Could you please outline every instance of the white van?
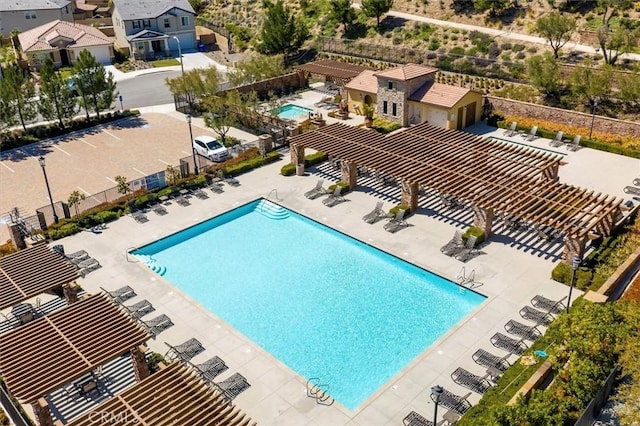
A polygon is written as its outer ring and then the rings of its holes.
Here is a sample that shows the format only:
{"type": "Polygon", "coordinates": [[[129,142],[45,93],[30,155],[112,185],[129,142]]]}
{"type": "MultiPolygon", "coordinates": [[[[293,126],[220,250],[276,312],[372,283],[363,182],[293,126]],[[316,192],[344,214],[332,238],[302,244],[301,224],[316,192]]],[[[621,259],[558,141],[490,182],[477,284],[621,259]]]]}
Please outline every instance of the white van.
{"type": "Polygon", "coordinates": [[[223,162],[229,158],[228,150],[218,141],[215,138],[205,135],[194,137],[193,143],[193,147],[198,154],[206,157],[215,162],[223,162]]]}

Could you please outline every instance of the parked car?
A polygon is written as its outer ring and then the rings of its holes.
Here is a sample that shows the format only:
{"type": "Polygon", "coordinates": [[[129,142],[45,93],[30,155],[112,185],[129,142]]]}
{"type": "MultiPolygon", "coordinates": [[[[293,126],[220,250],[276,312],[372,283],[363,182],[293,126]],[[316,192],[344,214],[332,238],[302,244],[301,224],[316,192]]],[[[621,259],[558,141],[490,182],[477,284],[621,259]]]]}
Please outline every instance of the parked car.
{"type": "Polygon", "coordinates": [[[71,91],[73,96],[77,96],[78,95],[76,83],[74,79],[75,76],[70,76],[69,78],[68,76],[66,83],[69,88],[71,91]]]}
{"type": "Polygon", "coordinates": [[[193,146],[197,154],[204,156],[215,162],[222,162],[229,158],[229,154],[228,149],[224,147],[221,143],[211,136],[203,135],[194,138],[193,142],[193,146]]]}

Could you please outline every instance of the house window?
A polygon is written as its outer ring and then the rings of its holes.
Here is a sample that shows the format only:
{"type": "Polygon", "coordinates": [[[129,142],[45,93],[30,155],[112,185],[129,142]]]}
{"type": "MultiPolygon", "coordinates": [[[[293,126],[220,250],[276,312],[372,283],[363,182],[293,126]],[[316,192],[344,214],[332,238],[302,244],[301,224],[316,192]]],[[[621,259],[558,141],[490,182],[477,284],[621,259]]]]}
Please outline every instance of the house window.
{"type": "Polygon", "coordinates": [[[144,20],[143,23],[144,28],[151,27],[151,23],[150,20],[144,20]]]}
{"type": "Polygon", "coordinates": [[[28,11],[26,12],[25,13],[25,17],[27,20],[32,19],[37,19],[35,11],[28,11]]]}
{"type": "Polygon", "coordinates": [[[140,21],[138,20],[134,20],[133,22],[132,20],[132,25],[133,29],[137,29],[140,28],[140,21]]]}
{"type": "Polygon", "coordinates": [[[181,25],[184,26],[188,26],[189,24],[189,18],[186,16],[182,16],[181,19],[181,25]]]}
{"type": "Polygon", "coordinates": [[[386,114],[388,113],[388,103],[387,101],[383,101],[383,113],[386,114]]]}
{"type": "Polygon", "coordinates": [[[389,90],[393,90],[393,83],[394,82],[390,81],[388,83],[388,88],[389,90]]]}
{"type": "Polygon", "coordinates": [[[170,28],[170,22],[168,18],[164,18],[164,28],[170,28]]]}
{"type": "Polygon", "coordinates": [[[398,104],[394,103],[392,105],[392,116],[397,116],[397,105],[398,104]]]}
{"type": "Polygon", "coordinates": [[[137,45],[138,49],[140,50],[144,50],[144,43],[142,42],[138,42],[137,45]]]}

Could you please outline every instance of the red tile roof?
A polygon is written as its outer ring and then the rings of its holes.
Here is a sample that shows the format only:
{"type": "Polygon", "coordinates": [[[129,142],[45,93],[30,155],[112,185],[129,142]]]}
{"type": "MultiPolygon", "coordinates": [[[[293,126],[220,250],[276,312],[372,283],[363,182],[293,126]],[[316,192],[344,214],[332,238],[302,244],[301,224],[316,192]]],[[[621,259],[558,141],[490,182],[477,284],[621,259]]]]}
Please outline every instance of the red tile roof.
{"type": "Polygon", "coordinates": [[[85,47],[101,45],[110,45],[113,43],[111,39],[94,27],[59,20],[51,22],[19,34],[18,36],[22,50],[25,52],[46,51],[57,49],[57,46],[53,46],[48,42],[59,36],[72,40],[67,47],[73,48],[80,47],[85,47]]]}
{"type": "Polygon", "coordinates": [[[359,90],[359,91],[373,94],[377,94],[377,89],[378,85],[376,75],[376,71],[371,70],[367,70],[362,72],[357,76],[347,83],[344,87],[347,89],[359,90]]]}
{"type": "Polygon", "coordinates": [[[466,88],[431,82],[427,82],[410,95],[409,99],[413,101],[449,108],[453,107],[457,103],[466,95],[472,91],[466,88]]]}
{"type": "Polygon", "coordinates": [[[419,77],[435,73],[439,70],[439,69],[419,64],[408,64],[403,66],[394,68],[376,73],[376,76],[388,78],[396,80],[407,81],[419,77]]]}

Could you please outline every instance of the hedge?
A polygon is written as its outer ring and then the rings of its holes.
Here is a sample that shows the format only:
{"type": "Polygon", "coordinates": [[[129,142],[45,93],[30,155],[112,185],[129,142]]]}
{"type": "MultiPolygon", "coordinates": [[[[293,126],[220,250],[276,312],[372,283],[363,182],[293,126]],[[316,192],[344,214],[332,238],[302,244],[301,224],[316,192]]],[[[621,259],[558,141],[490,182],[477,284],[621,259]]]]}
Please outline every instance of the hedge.
{"type": "Polygon", "coordinates": [[[390,214],[395,217],[400,209],[405,210],[405,212],[404,216],[406,216],[410,213],[410,209],[409,206],[403,204],[399,204],[391,208],[389,211],[390,214]]]}
{"type": "Polygon", "coordinates": [[[259,156],[225,167],[225,173],[232,176],[236,176],[247,171],[251,170],[276,161],[280,159],[281,154],[275,151],[273,151],[263,156],[259,156]]]}
{"type": "Polygon", "coordinates": [[[344,194],[347,193],[350,189],[349,185],[346,182],[340,181],[335,184],[333,184],[328,187],[328,191],[332,193],[334,192],[337,186],[340,186],[341,188],[340,194],[344,194]]]}
{"type": "Polygon", "coordinates": [[[296,172],[296,165],[295,165],[291,163],[284,165],[281,169],[281,174],[284,176],[291,176],[295,174],[296,172]]]}
{"type": "Polygon", "coordinates": [[[56,240],[80,232],[81,230],[80,226],[76,223],[68,223],[56,228],[51,228],[48,232],[49,236],[52,240],[56,240]]]}
{"type": "Polygon", "coordinates": [[[305,167],[310,167],[317,164],[321,163],[327,160],[328,159],[328,155],[326,153],[318,151],[317,153],[311,154],[305,156],[305,162],[304,160],[305,167]]]}
{"type": "Polygon", "coordinates": [[[472,226],[465,231],[462,236],[463,242],[464,240],[465,244],[469,237],[474,236],[476,237],[476,241],[474,247],[476,247],[483,243],[485,240],[485,232],[481,229],[477,227],[473,226],[472,226]]]}

